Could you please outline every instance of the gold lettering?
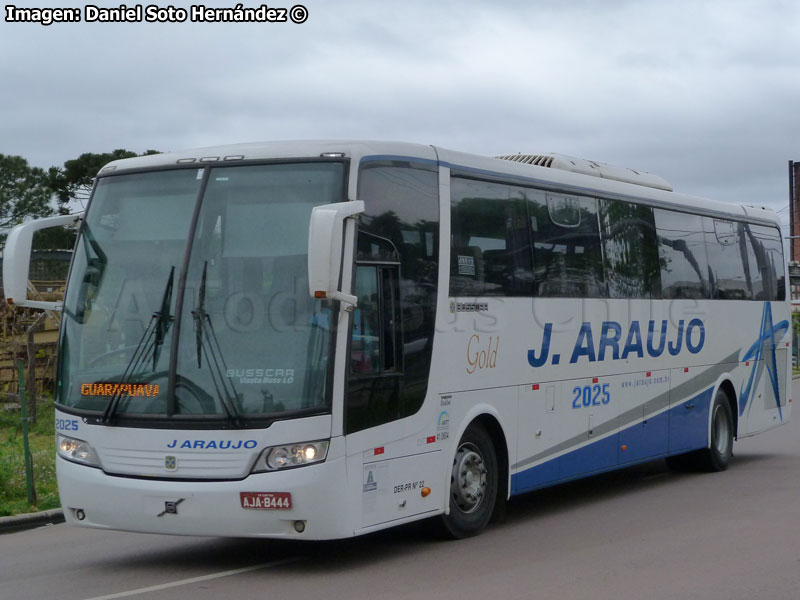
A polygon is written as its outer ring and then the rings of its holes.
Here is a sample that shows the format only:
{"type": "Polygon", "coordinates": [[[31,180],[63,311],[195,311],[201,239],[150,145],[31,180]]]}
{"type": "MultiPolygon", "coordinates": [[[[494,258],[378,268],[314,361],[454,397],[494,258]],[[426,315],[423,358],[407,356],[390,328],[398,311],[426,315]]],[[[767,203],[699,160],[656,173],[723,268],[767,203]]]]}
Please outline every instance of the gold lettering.
{"type": "Polygon", "coordinates": [[[467,362],[469,366],[466,368],[467,374],[473,374],[478,367],[478,354],[477,351],[473,357],[472,350],[472,344],[474,339],[477,345],[480,341],[479,336],[473,334],[470,338],[467,348],[467,362]]]}
{"type": "Polygon", "coordinates": [[[495,339],[493,335],[489,337],[487,348],[480,348],[481,343],[480,338],[477,334],[473,334],[470,338],[467,347],[467,365],[466,370],[468,374],[473,374],[476,370],[491,369],[496,368],[500,340],[499,336],[495,339]]]}

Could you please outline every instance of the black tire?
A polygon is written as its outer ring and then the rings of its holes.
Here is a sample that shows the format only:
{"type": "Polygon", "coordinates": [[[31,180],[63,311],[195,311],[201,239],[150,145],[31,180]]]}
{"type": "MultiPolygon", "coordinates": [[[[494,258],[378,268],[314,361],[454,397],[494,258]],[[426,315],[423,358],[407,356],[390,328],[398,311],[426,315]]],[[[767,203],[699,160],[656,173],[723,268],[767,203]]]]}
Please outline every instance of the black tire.
{"type": "Polygon", "coordinates": [[[700,450],[697,454],[697,466],[702,470],[710,472],[724,471],[727,467],[732,454],[734,432],[734,428],[729,399],[725,391],[720,389],[717,393],[711,409],[711,419],[710,444],[709,448],[700,450]]]}
{"type": "Polygon", "coordinates": [[[734,434],[734,427],[730,404],[727,393],[721,389],[717,392],[711,411],[710,447],[687,453],[666,458],[667,467],[677,472],[697,471],[716,472],[724,471],[727,467],[732,454],[734,434]]]}
{"type": "Polygon", "coordinates": [[[449,513],[440,517],[440,533],[447,537],[459,539],[475,535],[485,528],[492,516],[496,503],[498,488],[498,467],[496,451],[491,438],[484,428],[479,423],[473,422],[464,433],[458,445],[453,461],[450,486],[449,513]]]}

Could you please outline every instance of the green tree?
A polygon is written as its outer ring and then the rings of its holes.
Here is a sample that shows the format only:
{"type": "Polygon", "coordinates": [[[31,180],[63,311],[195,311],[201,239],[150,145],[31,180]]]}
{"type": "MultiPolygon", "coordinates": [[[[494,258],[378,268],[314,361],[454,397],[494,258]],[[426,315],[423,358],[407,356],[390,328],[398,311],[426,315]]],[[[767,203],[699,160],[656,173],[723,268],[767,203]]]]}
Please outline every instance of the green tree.
{"type": "Polygon", "coordinates": [[[0,230],[4,230],[20,223],[27,217],[43,217],[54,213],[50,203],[53,194],[49,186],[48,175],[43,169],[30,166],[26,160],[19,156],[12,156],[0,154],[0,230]]]}
{"type": "Polygon", "coordinates": [[[123,149],[117,149],[108,153],[85,153],[74,159],[66,161],[63,167],[51,167],[49,171],[49,184],[62,206],[62,212],[66,211],[66,205],[71,201],[76,200],[84,204],[90,195],[94,179],[99,170],[108,163],[115,160],[160,153],[155,150],[148,150],[140,155],[134,152],[123,149]]]}

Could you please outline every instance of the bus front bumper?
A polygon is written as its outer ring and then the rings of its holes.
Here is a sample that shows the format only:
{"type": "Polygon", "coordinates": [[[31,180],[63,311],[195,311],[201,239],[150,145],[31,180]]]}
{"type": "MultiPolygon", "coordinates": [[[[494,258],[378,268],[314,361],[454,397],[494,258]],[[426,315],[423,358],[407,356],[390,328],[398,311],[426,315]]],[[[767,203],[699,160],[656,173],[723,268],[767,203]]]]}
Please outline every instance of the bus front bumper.
{"type": "Polygon", "coordinates": [[[254,474],[240,481],[188,481],[123,477],[105,474],[101,469],[77,464],[57,456],[57,471],[60,495],[66,521],[71,525],[138,532],[180,535],[309,539],[333,539],[354,536],[353,517],[347,497],[346,459],[341,458],[314,465],[282,471],[254,474]]]}

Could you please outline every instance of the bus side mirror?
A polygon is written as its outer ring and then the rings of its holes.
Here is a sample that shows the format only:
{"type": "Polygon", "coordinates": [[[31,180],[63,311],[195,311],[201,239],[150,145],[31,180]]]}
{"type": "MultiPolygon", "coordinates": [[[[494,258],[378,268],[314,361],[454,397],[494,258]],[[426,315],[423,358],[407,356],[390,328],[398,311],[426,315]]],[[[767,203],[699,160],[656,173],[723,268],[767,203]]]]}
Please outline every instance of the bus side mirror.
{"type": "Polygon", "coordinates": [[[76,226],[80,223],[83,213],[75,215],[61,215],[28,222],[17,226],[9,232],[3,253],[3,290],[8,303],[13,305],[48,310],[61,310],[62,302],[28,300],[27,295],[31,254],[34,233],[40,230],[53,227],[76,226]]]}
{"type": "Polygon", "coordinates": [[[349,201],[318,206],[312,210],[309,229],[308,258],[309,290],[311,296],[315,298],[325,298],[342,301],[352,309],[357,305],[357,297],[339,291],[339,280],[341,271],[344,223],[346,219],[365,211],[364,201],[349,201]]]}

